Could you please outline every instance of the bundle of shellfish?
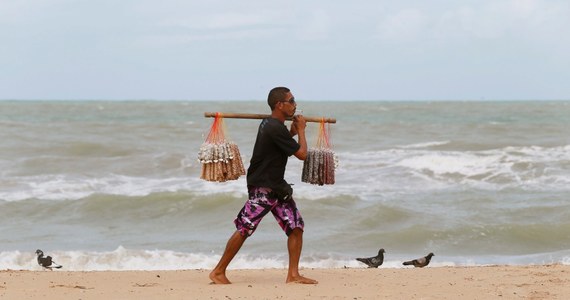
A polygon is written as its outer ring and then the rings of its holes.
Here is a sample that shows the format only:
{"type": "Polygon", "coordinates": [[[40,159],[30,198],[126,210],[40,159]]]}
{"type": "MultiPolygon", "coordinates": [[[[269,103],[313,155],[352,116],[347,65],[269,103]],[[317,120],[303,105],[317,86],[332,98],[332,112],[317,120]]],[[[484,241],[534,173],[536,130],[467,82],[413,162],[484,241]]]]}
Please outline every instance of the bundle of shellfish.
{"type": "Polygon", "coordinates": [[[241,175],[245,175],[245,171],[239,150],[236,144],[226,140],[224,132],[223,116],[217,115],[213,123],[207,138],[205,142],[200,147],[198,155],[198,159],[202,165],[202,169],[200,178],[208,181],[223,182],[230,180],[237,180],[241,175]]]}
{"type": "Polygon", "coordinates": [[[335,184],[335,170],[338,164],[338,161],[335,153],[331,149],[319,148],[309,149],[303,165],[302,182],[318,185],[331,184],[335,184]]]}
{"type": "Polygon", "coordinates": [[[335,153],[332,149],[330,141],[330,130],[325,127],[324,122],[321,122],[317,142],[317,147],[309,149],[303,165],[302,178],[301,177],[302,182],[318,185],[331,184],[335,184],[335,170],[338,166],[338,159],[335,153]]]}

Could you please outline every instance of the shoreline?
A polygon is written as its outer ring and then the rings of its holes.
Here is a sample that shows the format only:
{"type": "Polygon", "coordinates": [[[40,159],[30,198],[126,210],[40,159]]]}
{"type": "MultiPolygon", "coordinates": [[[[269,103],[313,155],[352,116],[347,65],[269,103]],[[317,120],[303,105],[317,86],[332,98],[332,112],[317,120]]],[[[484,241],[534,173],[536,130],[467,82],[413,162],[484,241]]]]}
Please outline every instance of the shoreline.
{"type": "Polygon", "coordinates": [[[226,285],[211,284],[208,275],[211,270],[143,271],[34,271],[0,270],[0,298],[5,299],[120,299],[305,299],[313,298],[333,299],[566,299],[570,293],[570,266],[558,264],[514,266],[502,265],[464,267],[388,268],[302,269],[301,274],[319,281],[318,285],[285,284],[287,269],[228,269],[227,276],[234,284],[226,285]]]}

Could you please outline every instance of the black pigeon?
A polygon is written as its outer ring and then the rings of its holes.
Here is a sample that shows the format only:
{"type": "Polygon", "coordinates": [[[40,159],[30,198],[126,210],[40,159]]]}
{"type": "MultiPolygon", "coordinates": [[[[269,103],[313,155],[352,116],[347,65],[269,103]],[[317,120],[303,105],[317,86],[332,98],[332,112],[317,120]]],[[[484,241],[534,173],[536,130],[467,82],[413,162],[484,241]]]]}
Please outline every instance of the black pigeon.
{"type": "Polygon", "coordinates": [[[43,267],[47,269],[51,270],[54,268],[62,268],[62,266],[57,264],[53,261],[51,256],[44,257],[44,255],[43,251],[38,249],[39,250],[36,250],[38,264],[43,267]]]}
{"type": "Polygon", "coordinates": [[[368,265],[369,268],[378,268],[383,263],[385,250],[383,249],[379,249],[378,254],[377,256],[368,258],[356,258],[356,260],[368,265]]]}
{"type": "Polygon", "coordinates": [[[412,265],[415,267],[422,268],[428,265],[429,264],[431,259],[434,255],[433,253],[429,253],[427,256],[409,261],[403,262],[403,265],[412,265]]]}

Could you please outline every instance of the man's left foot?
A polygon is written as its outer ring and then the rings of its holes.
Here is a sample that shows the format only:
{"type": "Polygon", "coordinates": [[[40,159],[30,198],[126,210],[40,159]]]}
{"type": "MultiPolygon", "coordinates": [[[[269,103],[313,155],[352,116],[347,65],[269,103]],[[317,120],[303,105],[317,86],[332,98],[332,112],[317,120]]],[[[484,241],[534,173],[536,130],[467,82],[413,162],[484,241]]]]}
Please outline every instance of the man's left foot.
{"type": "Polygon", "coordinates": [[[231,284],[231,283],[227,278],[225,275],[225,273],[218,273],[214,271],[213,271],[209,274],[209,278],[213,281],[209,284],[231,284]]]}

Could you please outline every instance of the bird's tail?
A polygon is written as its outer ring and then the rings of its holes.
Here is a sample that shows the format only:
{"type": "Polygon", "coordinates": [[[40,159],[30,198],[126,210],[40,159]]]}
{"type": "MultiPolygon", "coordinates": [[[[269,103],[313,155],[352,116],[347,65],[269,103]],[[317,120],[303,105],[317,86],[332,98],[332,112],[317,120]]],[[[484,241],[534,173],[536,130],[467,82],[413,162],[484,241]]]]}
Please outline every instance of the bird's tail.
{"type": "Polygon", "coordinates": [[[52,261],[52,265],[49,267],[58,269],[62,268],[62,266],[57,264],[56,263],[52,261]]]}
{"type": "Polygon", "coordinates": [[[402,263],[404,264],[402,265],[413,265],[413,262],[411,261],[407,261],[402,263]]]}
{"type": "Polygon", "coordinates": [[[364,258],[356,258],[356,260],[362,262],[362,263],[366,263],[366,259],[364,258]]]}

